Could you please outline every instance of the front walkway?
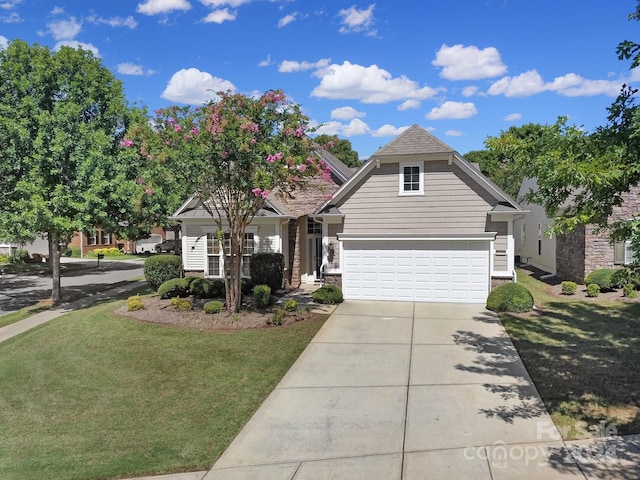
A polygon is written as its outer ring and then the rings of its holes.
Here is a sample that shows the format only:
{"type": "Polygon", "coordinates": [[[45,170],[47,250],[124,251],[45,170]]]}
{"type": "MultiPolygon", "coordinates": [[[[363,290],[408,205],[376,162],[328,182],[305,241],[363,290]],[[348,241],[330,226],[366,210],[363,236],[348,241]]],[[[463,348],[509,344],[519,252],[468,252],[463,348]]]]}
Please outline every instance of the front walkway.
{"type": "Polygon", "coordinates": [[[588,478],[605,472],[604,478],[638,478],[640,459],[640,438],[613,439],[608,451],[590,442],[563,443],[506,332],[494,314],[474,305],[348,301],[340,305],[284,378],[204,478],[208,480],[270,479],[277,480],[327,479],[334,478],[379,480],[402,479],[523,479],[588,478]],[[569,453],[569,446],[581,462],[580,467],[569,453]]]}

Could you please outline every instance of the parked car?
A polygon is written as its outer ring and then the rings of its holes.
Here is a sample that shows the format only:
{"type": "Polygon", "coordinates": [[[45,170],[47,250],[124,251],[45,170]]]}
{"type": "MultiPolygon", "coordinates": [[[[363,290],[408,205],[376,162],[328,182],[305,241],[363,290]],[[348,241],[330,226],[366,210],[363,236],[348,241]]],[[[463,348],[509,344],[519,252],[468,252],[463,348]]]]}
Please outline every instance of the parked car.
{"type": "Polygon", "coordinates": [[[141,254],[144,253],[151,253],[155,252],[155,246],[161,242],[162,242],[162,235],[158,234],[151,234],[148,238],[140,239],[135,242],[135,253],[141,254]]]}
{"type": "Polygon", "coordinates": [[[175,240],[166,240],[162,242],[155,245],[155,252],[157,253],[168,252],[174,252],[176,247],[175,240]]]}

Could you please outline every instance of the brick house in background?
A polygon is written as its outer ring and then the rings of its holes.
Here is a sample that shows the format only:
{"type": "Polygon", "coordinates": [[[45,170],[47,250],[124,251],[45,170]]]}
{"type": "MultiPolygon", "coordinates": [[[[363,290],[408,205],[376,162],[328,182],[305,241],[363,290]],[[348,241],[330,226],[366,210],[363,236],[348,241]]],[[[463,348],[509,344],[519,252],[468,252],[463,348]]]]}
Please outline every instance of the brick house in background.
{"type": "MultiPolygon", "coordinates": [[[[560,279],[583,283],[586,276],[594,270],[605,268],[612,268],[631,263],[633,259],[633,254],[628,241],[612,244],[607,231],[598,232],[594,225],[580,226],[568,234],[550,236],[545,233],[553,222],[546,214],[541,206],[524,202],[523,198],[529,191],[537,189],[537,179],[525,178],[518,194],[521,204],[529,209],[532,213],[514,221],[516,253],[520,258],[521,263],[530,265],[556,275],[560,279]]],[[[636,217],[640,212],[640,187],[634,187],[623,196],[624,202],[620,207],[615,207],[609,219],[611,223],[636,217]]]]}
{"type": "MultiPolygon", "coordinates": [[[[80,256],[84,257],[87,253],[97,249],[108,248],[117,248],[123,252],[132,254],[135,253],[135,240],[130,240],[118,239],[115,235],[99,228],[90,231],[82,232],[76,232],[69,243],[68,247],[80,249],[80,256]]],[[[175,236],[172,231],[167,232],[161,227],[156,227],[149,233],[159,235],[163,238],[160,241],[171,239],[175,236]]]]}

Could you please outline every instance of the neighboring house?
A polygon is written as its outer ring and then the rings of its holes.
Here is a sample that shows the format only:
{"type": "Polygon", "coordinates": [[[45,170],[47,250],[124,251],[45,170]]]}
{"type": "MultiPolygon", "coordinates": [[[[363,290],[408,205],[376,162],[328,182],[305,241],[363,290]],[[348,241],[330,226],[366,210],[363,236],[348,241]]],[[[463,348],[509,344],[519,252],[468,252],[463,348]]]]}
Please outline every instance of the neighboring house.
{"type": "Polygon", "coordinates": [[[48,242],[46,238],[39,237],[32,242],[24,244],[20,244],[13,242],[4,242],[0,241],[0,254],[11,254],[18,250],[25,250],[31,255],[35,254],[44,255],[48,255],[48,242]]]}
{"type": "Polygon", "coordinates": [[[165,231],[162,227],[156,227],[151,231],[150,242],[145,242],[145,240],[137,241],[119,239],[113,234],[98,228],[91,231],[82,232],[75,232],[68,246],[79,249],[81,258],[85,256],[90,252],[97,249],[112,248],[117,248],[125,253],[136,253],[155,252],[155,244],[160,243],[166,239],[174,239],[174,234],[172,230],[165,231]]]}
{"type": "MultiPolygon", "coordinates": [[[[514,281],[514,261],[513,219],[526,211],[454,150],[417,125],[413,125],[393,141],[378,151],[354,173],[325,152],[320,152],[332,169],[334,181],[313,195],[313,189],[298,192],[293,202],[270,196],[264,209],[255,217],[246,234],[245,257],[248,266],[252,253],[266,251],[280,252],[285,255],[288,284],[295,287],[301,282],[325,281],[341,285],[346,299],[403,300],[473,303],[484,303],[493,282],[514,281]]],[[[171,217],[182,222],[183,260],[185,270],[215,277],[223,274],[224,263],[215,233],[215,224],[195,198],[191,198],[171,217]]]]}
{"type": "MultiPolygon", "coordinates": [[[[598,232],[595,225],[580,226],[572,232],[562,235],[548,235],[546,232],[554,220],[548,217],[541,206],[534,204],[526,204],[522,202],[532,213],[516,220],[515,230],[516,240],[516,254],[524,264],[528,264],[555,275],[562,280],[571,280],[582,284],[586,276],[594,270],[619,266],[631,263],[633,259],[633,254],[628,241],[615,244],[611,244],[607,231],[598,232]]],[[[624,203],[620,206],[614,208],[612,215],[608,218],[612,222],[630,219],[636,217],[640,211],[640,187],[635,187],[623,195],[624,203]]],[[[528,193],[538,188],[536,179],[524,178],[518,197],[520,201],[528,193]]]]}

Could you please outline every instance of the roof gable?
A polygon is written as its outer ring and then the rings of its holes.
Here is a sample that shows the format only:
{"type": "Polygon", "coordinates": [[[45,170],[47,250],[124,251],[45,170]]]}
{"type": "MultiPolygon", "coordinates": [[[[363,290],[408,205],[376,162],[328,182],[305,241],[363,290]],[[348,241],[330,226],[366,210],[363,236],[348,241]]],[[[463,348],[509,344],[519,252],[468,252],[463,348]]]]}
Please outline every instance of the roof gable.
{"type": "Polygon", "coordinates": [[[381,148],[373,154],[372,158],[385,156],[406,155],[431,154],[438,153],[451,153],[456,150],[447,145],[418,125],[414,124],[406,130],[395,139],[381,148]]]}

